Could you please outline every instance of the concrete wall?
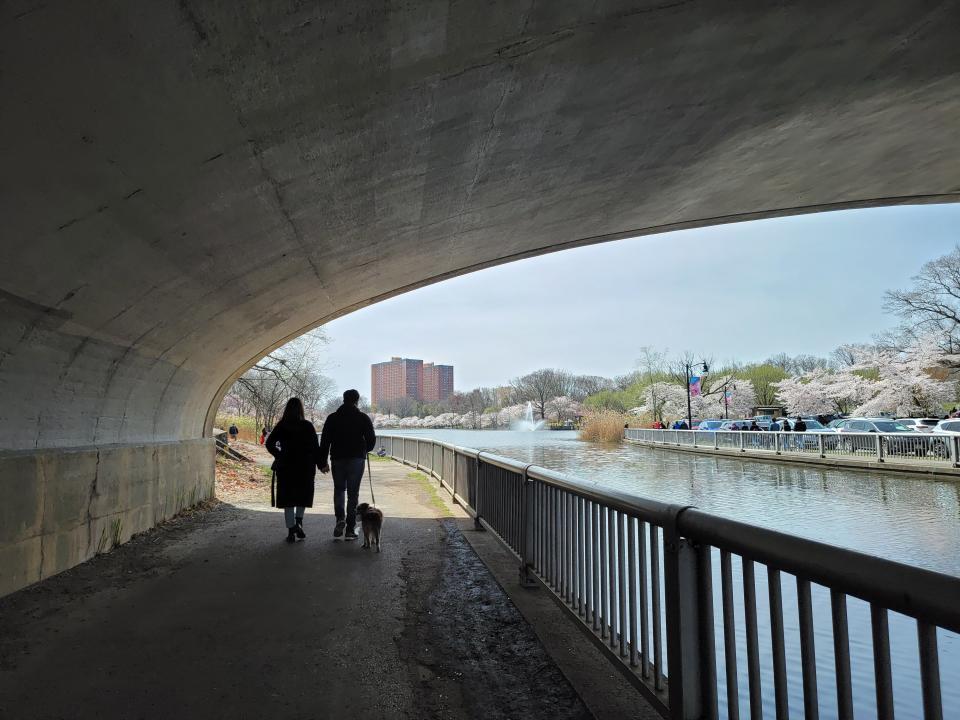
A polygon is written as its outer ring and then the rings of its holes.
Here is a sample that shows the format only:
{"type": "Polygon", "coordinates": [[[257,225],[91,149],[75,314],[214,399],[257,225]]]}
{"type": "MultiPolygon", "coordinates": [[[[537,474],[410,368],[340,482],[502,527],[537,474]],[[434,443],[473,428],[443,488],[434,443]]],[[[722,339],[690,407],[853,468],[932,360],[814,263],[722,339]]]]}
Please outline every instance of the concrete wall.
{"type": "Polygon", "coordinates": [[[7,594],[76,565],[151,527],[175,514],[181,509],[214,495],[214,440],[188,440],[176,442],[0,453],[0,595],[7,594]]]}

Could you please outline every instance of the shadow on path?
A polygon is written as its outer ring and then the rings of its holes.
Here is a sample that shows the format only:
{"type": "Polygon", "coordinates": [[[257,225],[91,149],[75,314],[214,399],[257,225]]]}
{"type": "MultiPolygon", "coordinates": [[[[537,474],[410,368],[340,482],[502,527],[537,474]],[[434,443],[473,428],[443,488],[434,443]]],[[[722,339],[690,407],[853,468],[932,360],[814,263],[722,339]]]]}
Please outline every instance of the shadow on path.
{"type": "MultiPolygon", "coordinates": [[[[330,537],[333,520],[324,501],[305,521],[308,540],[287,546],[280,513],[263,507],[221,504],[208,512],[186,516],[137,538],[113,552],[0,601],[0,718],[333,718],[358,713],[367,718],[581,718],[591,716],[526,623],[474,553],[429,486],[398,465],[374,465],[378,499],[387,516],[381,555],[330,537]]],[[[318,500],[328,494],[329,477],[318,477],[318,500]]]]}

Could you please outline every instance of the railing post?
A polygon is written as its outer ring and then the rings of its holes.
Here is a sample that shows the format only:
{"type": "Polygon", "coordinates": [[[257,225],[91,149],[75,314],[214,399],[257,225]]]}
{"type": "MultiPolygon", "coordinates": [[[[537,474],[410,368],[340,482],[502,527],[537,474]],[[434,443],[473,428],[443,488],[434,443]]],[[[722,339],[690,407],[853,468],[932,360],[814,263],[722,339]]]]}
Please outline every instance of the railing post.
{"type": "Polygon", "coordinates": [[[416,461],[415,466],[417,469],[421,469],[420,462],[420,446],[421,444],[419,440],[415,440],[416,452],[416,461]]]}
{"type": "Polygon", "coordinates": [[[453,489],[453,493],[454,503],[459,502],[456,500],[458,493],[458,466],[457,453],[454,448],[452,451],[452,463],[453,469],[452,474],[451,485],[453,489]]]}
{"type": "Polygon", "coordinates": [[[954,467],[960,467],[960,436],[954,435],[949,437],[950,441],[949,446],[951,455],[950,456],[954,467]]]}
{"type": "Polygon", "coordinates": [[[712,595],[712,579],[710,547],[697,547],[692,541],[681,537],[677,526],[679,517],[688,507],[674,507],[672,521],[664,526],[664,567],[669,694],[668,703],[671,720],[697,720],[717,717],[716,669],[712,595]]]}
{"type": "Polygon", "coordinates": [[[822,460],[826,457],[825,451],[825,447],[824,434],[822,433],[818,433],[818,442],[819,454],[822,460]]]}
{"type": "Polygon", "coordinates": [[[774,431],[775,435],[775,454],[781,454],[781,435],[779,431],[774,431]]]}
{"type": "Polygon", "coordinates": [[[475,530],[482,531],[485,529],[482,524],[481,520],[482,492],[481,474],[480,471],[481,462],[478,455],[475,459],[475,478],[476,484],[475,511],[474,524],[475,530]]]}
{"type": "Polygon", "coordinates": [[[521,514],[522,522],[520,542],[521,563],[519,568],[520,584],[528,587],[538,585],[530,571],[533,564],[533,550],[535,542],[535,520],[537,516],[535,483],[528,475],[529,465],[524,468],[522,479],[523,483],[521,501],[522,501],[521,514]]]}
{"type": "Polygon", "coordinates": [[[698,447],[697,440],[697,432],[695,429],[693,432],[693,447],[696,448],[698,447]]]}
{"type": "Polygon", "coordinates": [[[875,436],[876,452],[877,462],[884,462],[883,456],[882,441],[882,437],[878,432],[875,436]]]}
{"type": "Polygon", "coordinates": [[[713,432],[714,445],[714,449],[717,450],[719,449],[718,433],[715,429],[713,432]]]}
{"type": "Polygon", "coordinates": [[[739,434],[739,446],[740,452],[745,452],[744,435],[746,434],[742,431],[741,431],[737,434],[739,434]]]}

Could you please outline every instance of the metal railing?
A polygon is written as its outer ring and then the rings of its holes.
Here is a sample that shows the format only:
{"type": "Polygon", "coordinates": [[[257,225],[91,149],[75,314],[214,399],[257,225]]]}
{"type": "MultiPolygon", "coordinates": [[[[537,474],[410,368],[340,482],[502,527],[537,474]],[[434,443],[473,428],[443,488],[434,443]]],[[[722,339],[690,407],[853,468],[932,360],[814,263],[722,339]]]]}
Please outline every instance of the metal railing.
{"type": "Polygon", "coordinates": [[[943,720],[937,632],[960,633],[960,579],[705,513],[696,509],[635,497],[514,460],[434,440],[386,435],[380,438],[389,456],[427,472],[439,481],[481,526],[495,533],[519,560],[521,580],[546,586],[587,629],[665,717],[678,719],[739,717],[741,702],[754,720],[766,716],[786,720],[802,706],[805,719],[817,718],[820,704],[830,705],[833,716],[846,720],[854,717],[848,609],[869,618],[876,718],[892,720],[895,704],[889,627],[912,623],[917,671],[915,687],[905,687],[899,663],[897,692],[921,707],[924,720],[943,720]],[[818,665],[815,638],[828,631],[832,636],[832,672],[818,665]],[[788,664],[786,629],[796,626],[799,639],[799,669],[788,664]],[[801,697],[789,692],[791,674],[801,676],[801,697]],[[827,674],[833,691],[821,694],[827,674]],[[739,659],[746,658],[746,675],[739,673],[739,659]]]}
{"type": "Polygon", "coordinates": [[[843,458],[881,462],[892,461],[946,468],[960,467],[960,436],[919,433],[867,433],[719,431],[639,429],[624,429],[624,439],[668,446],[740,451],[746,453],[790,455],[826,458],[843,458]]]}

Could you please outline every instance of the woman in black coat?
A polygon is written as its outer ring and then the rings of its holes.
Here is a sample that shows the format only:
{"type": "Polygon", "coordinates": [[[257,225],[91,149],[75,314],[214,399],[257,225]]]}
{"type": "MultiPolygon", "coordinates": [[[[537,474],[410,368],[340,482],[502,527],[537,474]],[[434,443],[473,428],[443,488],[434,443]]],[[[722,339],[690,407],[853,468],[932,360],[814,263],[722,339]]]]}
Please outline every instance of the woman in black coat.
{"type": "Polygon", "coordinates": [[[276,459],[273,464],[277,482],[276,507],[284,509],[285,521],[288,531],[287,542],[292,543],[298,538],[304,539],[303,522],[305,508],[312,507],[314,492],[314,480],[319,461],[319,443],[315,427],[305,419],[303,405],[299,398],[291,398],[286,405],[281,419],[265,441],[266,448],[276,459]]]}

